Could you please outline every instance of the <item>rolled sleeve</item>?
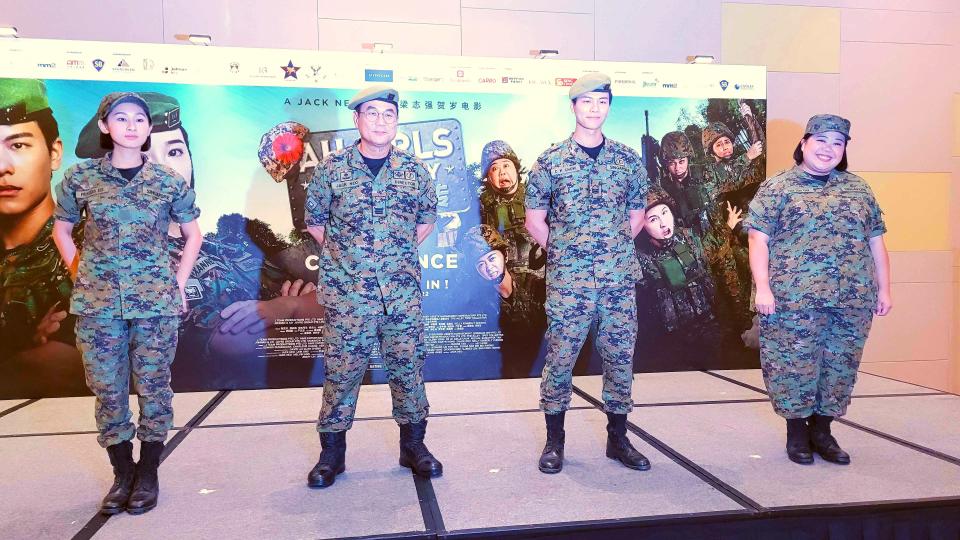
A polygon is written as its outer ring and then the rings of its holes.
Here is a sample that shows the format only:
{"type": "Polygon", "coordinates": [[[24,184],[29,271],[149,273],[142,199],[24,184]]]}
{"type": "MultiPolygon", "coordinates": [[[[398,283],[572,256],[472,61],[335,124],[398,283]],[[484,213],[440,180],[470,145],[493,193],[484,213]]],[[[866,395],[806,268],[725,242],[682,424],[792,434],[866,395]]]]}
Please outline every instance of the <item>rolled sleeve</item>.
{"type": "Polygon", "coordinates": [[[316,168],[307,189],[304,211],[304,222],[307,227],[325,227],[329,220],[332,192],[329,179],[329,159],[316,168]]]}
{"type": "Polygon", "coordinates": [[[550,205],[552,186],[552,179],[549,173],[549,167],[538,160],[532,168],[528,176],[525,198],[525,207],[529,210],[548,210],[550,205]]]}
{"type": "Polygon", "coordinates": [[[75,169],[71,168],[65,175],[63,181],[56,187],[56,207],[54,215],[57,220],[63,221],[75,224],[81,219],[82,208],[76,197],[76,184],[74,180],[74,175],[75,169]]]}
{"type": "Polygon", "coordinates": [[[200,210],[196,204],[196,195],[194,190],[190,188],[186,181],[177,176],[177,191],[170,208],[170,217],[172,221],[182,224],[196,220],[200,214],[200,210]]]}
{"type": "Polygon", "coordinates": [[[749,204],[747,216],[743,221],[742,224],[745,229],[753,229],[764,233],[769,236],[774,233],[779,216],[780,208],[780,197],[775,192],[770,183],[766,182],[762,184],[749,204]]]}
{"type": "Polygon", "coordinates": [[[416,219],[416,224],[431,224],[436,222],[437,218],[437,208],[438,200],[436,190],[435,181],[423,165],[418,163],[417,167],[418,181],[420,189],[416,219]]]}
{"type": "Polygon", "coordinates": [[[868,223],[869,237],[875,237],[886,233],[887,229],[883,217],[883,213],[875,198],[871,192],[869,203],[869,207],[870,213],[868,218],[869,222],[868,223]]]}

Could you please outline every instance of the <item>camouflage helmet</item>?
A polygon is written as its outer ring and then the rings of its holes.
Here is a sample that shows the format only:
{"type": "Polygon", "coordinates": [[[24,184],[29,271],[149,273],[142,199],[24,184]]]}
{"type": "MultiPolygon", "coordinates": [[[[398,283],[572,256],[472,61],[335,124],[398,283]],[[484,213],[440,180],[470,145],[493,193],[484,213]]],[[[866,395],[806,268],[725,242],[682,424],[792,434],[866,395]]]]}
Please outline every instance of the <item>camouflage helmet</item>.
{"type": "Polygon", "coordinates": [[[672,213],[676,214],[676,203],[672,197],[664,188],[659,185],[651,185],[647,193],[646,206],[644,207],[648,210],[658,205],[665,205],[669,207],[672,213]]]}
{"type": "Polygon", "coordinates": [[[286,176],[303,157],[305,140],[310,131],[303,125],[296,122],[289,121],[280,123],[266,132],[261,138],[258,154],[260,161],[264,168],[277,183],[283,182],[286,176]]]}
{"type": "Polygon", "coordinates": [[[695,155],[694,149],[691,142],[683,132],[677,131],[673,131],[664,135],[661,141],[661,158],[664,163],[668,162],[672,160],[685,158],[692,159],[695,155]]]}
{"type": "Polygon", "coordinates": [[[467,231],[463,241],[463,251],[465,256],[471,265],[475,265],[483,256],[492,251],[499,251],[505,254],[508,247],[507,243],[493,227],[484,224],[473,227],[467,231]]]}
{"type": "Polygon", "coordinates": [[[513,163],[519,175],[521,169],[520,160],[510,145],[502,140],[495,140],[487,143],[482,150],[481,161],[481,169],[482,177],[485,179],[493,163],[499,159],[508,159],[513,163]]]}
{"type": "Polygon", "coordinates": [[[732,142],[736,141],[732,131],[726,125],[721,122],[710,122],[702,131],[702,143],[705,154],[709,155],[713,155],[713,145],[722,137],[726,137],[732,142]]]}

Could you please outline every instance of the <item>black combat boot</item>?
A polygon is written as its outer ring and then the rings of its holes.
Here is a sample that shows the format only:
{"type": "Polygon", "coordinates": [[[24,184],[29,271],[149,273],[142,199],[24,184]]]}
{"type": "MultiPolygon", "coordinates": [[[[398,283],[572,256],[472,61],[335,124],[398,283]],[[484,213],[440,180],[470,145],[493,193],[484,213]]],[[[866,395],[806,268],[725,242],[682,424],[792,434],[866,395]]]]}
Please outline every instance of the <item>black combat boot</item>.
{"type": "Polygon", "coordinates": [[[551,474],[560,472],[563,466],[565,437],[564,424],[565,411],[555,414],[545,413],[545,418],[547,434],[546,443],[541,455],[538,466],[539,470],[544,473],[551,474]]]}
{"type": "Polygon", "coordinates": [[[345,471],[346,431],[338,432],[320,432],[321,452],[318,462],[308,474],[308,486],[312,488],[324,488],[334,484],[336,476],[345,471]]]}
{"type": "Polygon", "coordinates": [[[814,451],[821,456],[821,458],[829,462],[844,465],[849,464],[851,460],[849,454],[842,450],[836,440],[832,435],[830,429],[830,423],[835,419],[830,416],[823,416],[814,414],[810,420],[810,440],[814,451]]]}
{"type": "Polygon", "coordinates": [[[633,447],[626,435],[626,425],[627,415],[607,412],[608,421],[607,428],[608,435],[606,451],[606,455],[608,458],[620,461],[623,465],[629,468],[642,471],[649,470],[651,466],[649,461],[646,457],[633,447]]]}
{"type": "Polygon", "coordinates": [[[127,512],[131,514],[142,514],[156,507],[159,492],[158,471],[161,456],[164,446],[163,442],[151,442],[141,441],[140,458],[136,466],[136,475],[132,493],[127,504],[127,512]]]}
{"type": "Polygon", "coordinates": [[[442,475],[443,469],[442,463],[433,456],[424,443],[427,420],[425,419],[418,423],[400,424],[400,449],[399,464],[410,469],[418,475],[425,478],[438,477],[442,475]]]}
{"type": "Polygon", "coordinates": [[[807,418],[797,418],[795,419],[787,419],[787,438],[786,449],[789,459],[794,462],[800,464],[812,464],[814,460],[812,453],[810,441],[810,431],[807,418]]]}
{"type": "Polygon", "coordinates": [[[128,501],[134,482],[136,465],[132,457],[133,444],[129,441],[124,441],[106,448],[115,477],[113,484],[101,503],[100,513],[111,515],[126,510],[128,501]]]}

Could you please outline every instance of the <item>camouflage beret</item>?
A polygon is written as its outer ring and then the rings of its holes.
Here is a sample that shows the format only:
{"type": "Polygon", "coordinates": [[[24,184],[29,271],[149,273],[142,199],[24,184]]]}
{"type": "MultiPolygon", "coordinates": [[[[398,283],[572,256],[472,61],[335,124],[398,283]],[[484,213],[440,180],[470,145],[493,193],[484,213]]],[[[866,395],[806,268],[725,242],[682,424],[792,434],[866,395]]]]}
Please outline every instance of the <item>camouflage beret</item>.
{"type": "MultiPolygon", "coordinates": [[[[150,112],[151,123],[153,127],[152,133],[171,131],[181,128],[180,105],[177,99],[165,94],[153,92],[145,92],[137,94],[143,101],[150,112]]],[[[89,158],[102,157],[109,151],[101,146],[101,132],[97,123],[100,118],[99,110],[82,128],[79,136],[75,153],[79,158],[89,158]]]]}
{"type": "Polygon", "coordinates": [[[850,121],[837,115],[827,114],[819,114],[810,118],[806,126],[805,133],[812,135],[832,131],[838,132],[844,135],[850,141],[850,133],[851,125],[850,121]]]}
{"type": "Polygon", "coordinates": [[[0,79],[0,125],[10,125],[25,122],[31,114],[50,108],[44,83],[35,79],[0,79]]]}
{"type": "Polygon", "coordinates": [[[713,154],[713,144],[722,137],[727,137],[732,143],[735,139],[734,135],[726,125],[721,122],[711,122],[703,129],[701,135],[704,152],[708,155],[713,154]]]}
{"type": "Polygon", "coordinates": [[[694,149],[690,140],[683,132],[677,131],[666,133],[661,140],[661,158],[665,161],[686,158],[693,158],[695,155],[694,149]]]}
{"type": "Polygon", "coordinates": [[[592,72],[584,75],[576,80],[576,81],[570,88],[568,96],[571,100],[575,100],[584,94],[591,92],[606,92],[612,96],[611,87],[611,80],[609,76],[596,72],[592,72]]]}
{"type": "Polygon", "coordinates": [[[508,159],[512,161],[519,172],[520,168],[520,161],[516,154],[509,144],[501,140],[495,140],[487,143],[482,150],[481,163],[481,168],[482,176],[486,177],[489,171],[490,166],[498,159],[508,159]]]}
{"type": "Polygon", "coordinates": [[[384,101],[398,107],[399,93],[395,89],[385,85],[374,85],[361,90],[351,98],[347,105],[348,108],[355,110],[364,103],[375,100],[384,101]]]}
{"type": "Polygon", "coordinates": [[[265,133],[261,138],[258,154],[261,163],[270,176],[278,183],[283,182],[286,176],[294,166],[300,162],[304,152],[304,142],[310,131],[304,125],[291,121],[278,124],[265,133]]]}
{"type": "Polygon", "coordinates": [[[507,243],[494,228],[486,224],[482,224],[469,229],[464,237],[464,253],[471,265],[475,265],[483,256],[493,251],[500,251],[504,254],[508,246],[507,243]]]}

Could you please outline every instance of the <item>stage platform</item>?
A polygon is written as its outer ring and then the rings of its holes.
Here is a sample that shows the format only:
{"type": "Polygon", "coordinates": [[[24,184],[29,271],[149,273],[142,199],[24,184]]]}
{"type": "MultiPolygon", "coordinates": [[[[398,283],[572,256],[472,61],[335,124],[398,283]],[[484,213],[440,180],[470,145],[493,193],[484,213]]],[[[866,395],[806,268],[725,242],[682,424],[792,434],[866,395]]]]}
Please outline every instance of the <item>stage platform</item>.
{"type": "Polygon", "coordinates": [[[650,472],[631,471],[604,456],[605,416],[599,409],[601,377],[575,377],[575,396],[567,418],[566,462],[562,473],[544,476],[535,466],[546,435],[542,415],[537,409],[539,379],[427,383],[431,412],[426,442],[446,468],[443,477],[423,481],[397,465],[398,430],[390,415],[390,396],[386,385],[363,386],[355,426],[348,434],[347,471],[327,490],[310,490],[304,482],[320,451],[314,423],[321,397],[321,388],[183,393],[175,397],[176,420],[161,469],[161,501],[157,509],[141,516],[99,516],[96,506],[112,480],[106,453],[95,442],[93,397],[0,401],[0,530],[4,539],[71,538],[335,538],[368,537],[469,538],[489,537],[588,538],[960,538],[960,396],[862,373],[848,415],[835,426],[835,434],[854,461],[846,468],[818,460],[811,467],[789,463],[784,451],[785,425],[769,406],[758,369],[733,371],[636,374],[629,437],[653,463],[650,472]]]}

